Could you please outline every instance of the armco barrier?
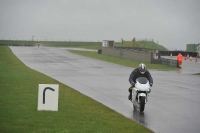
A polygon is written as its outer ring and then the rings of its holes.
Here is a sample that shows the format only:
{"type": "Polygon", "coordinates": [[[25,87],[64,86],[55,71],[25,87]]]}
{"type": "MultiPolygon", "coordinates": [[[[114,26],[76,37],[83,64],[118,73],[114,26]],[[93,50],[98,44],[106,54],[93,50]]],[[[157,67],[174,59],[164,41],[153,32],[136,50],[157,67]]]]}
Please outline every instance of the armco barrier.
{"type": "Polygon", "coordinates": [[[160,57],[162,58],[160,58],[161,64],[169,65],[167,66],[177,67],[177,60],[173,59],[168,59],[160,57]]]}

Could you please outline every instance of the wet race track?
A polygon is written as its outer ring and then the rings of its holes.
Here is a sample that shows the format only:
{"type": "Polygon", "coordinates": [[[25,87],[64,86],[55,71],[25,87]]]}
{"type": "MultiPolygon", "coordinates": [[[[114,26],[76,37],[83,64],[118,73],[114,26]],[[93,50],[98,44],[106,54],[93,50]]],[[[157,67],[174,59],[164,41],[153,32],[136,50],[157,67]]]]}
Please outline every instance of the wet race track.
{"type": "Polygon", "coordinates": [[[177,71],[165,71],[149,70],[154,80],[154,85],[151,92],[143,113],[133,109],[132,103],[127,99],[128,95],[128,89],[130,85],[128,81],[129,76],[133,69],[133,68],[121,66],[73,54],[62,48],[38,47],[10,47],[14,54],[29,67],[47,75],[71,87],[105,105],[119,113],[147,127],[157,133],[200,133],[200,76],[192,75],[193,73],[200,72],[200,62],[195,62],[195,58],[191,61],[187,60],[183,62],[183,68],[177,71]]]}

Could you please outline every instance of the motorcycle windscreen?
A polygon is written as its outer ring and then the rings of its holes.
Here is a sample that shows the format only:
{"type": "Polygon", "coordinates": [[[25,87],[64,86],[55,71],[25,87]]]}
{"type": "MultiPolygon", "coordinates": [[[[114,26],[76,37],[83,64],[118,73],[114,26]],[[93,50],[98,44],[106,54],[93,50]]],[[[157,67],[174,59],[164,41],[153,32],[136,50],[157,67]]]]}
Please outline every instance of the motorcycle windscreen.
{"type": "Polygon", "coordinates": [[[145,77],[140,77],[135,80],[141,84],[146,84],[148,81],[149,80],[145,77]]]}

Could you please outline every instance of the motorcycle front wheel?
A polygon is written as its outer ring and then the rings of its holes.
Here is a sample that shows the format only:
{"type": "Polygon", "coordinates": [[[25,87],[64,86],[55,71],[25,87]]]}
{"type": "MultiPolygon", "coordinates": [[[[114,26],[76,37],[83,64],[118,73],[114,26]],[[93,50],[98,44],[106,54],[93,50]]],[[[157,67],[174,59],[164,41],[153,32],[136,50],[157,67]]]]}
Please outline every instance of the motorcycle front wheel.
{"type": "Polygon", "coordinates": [[[142,96],[140,98],[140,112],[143,112],[145,107],[145,98],[146,97],[142,96]]]}

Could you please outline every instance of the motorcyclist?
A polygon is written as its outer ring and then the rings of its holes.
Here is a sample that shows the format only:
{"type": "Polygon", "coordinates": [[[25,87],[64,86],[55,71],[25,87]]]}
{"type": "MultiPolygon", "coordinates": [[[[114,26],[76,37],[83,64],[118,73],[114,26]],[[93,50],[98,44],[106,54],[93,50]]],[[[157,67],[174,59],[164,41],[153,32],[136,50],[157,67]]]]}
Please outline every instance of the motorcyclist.
{"type": "Polygon", "coordinates": [[[146,65],[142,63],[138,65],[140,66],[139,67],[133,70],[131,74],[130,73],[129,81],[131,85],[131,86],[128,90],[130,94],[129,93],[128,99],[131,100],[132,100],[132,90],[134,86],[135,88],[136,79],[140,77],[146,77],[149,81],[150,86],[152,87],[153,85],[153,79],[150,73],[146,68],[146,65]]]}

